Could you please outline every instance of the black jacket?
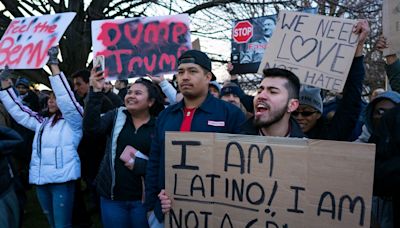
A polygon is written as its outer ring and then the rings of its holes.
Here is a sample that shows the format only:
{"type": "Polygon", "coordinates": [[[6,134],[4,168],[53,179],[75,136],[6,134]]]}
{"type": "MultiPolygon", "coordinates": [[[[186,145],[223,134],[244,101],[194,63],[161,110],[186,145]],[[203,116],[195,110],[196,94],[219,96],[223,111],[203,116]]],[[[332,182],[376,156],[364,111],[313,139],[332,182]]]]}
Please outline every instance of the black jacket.
{"type": "Polygon", "coordinates": [[[114,107],[124,106],[124,102],[121,98],[121,97],[114,93],[115,92],[110,91],[106,93],[105,94],[112,103],[114,107]]]}
{"type": "MultiPolygon", "coordinates": [[[[253,117],[249,119],[241,126],[240,134],[253,135],[259,135],[260,129],[255,127],[253,124],[254,117],[253,117]]],[[[296,120],[291,117],[289,121],[290,121],[290,130],[289,137],[299,138],[303,138],[306,137],[304,133],[302,131],[296,120]]]]}
{"type": "Polygon", "coordinates": [[[9,161],[8,155],[9,155],[13,148],[23,141],[22,137],[15,131],[10,128],[0,126],[0,196],[4,191],[8,189],[11,183],[12,183],[13,175],[9,161]]]}
{"type": "Polygon", "coordinates": [[[118,96],[120,96],[121,100],[124,101],[124,99],[127,93],[128,89],[127,87],[120,89],[118,93],[118,96]]]}
{"type": "MultiPolygon", "coordinates": [[[[94,179],[97,174],[100,163],[104,153],[104,149],[106,145],[106,140],[105,136],[101,135],[91,135],[85,134],[84,130],[83,135],[80,143],[78,147],[78,153],[80,157],[81,161],[81,167],[82,177],[90,181],[94,180],[94,179]]],[[[112,101],[103,93],[101,93],[100,101],[100,110],[102,114],[114,108],[119,107],[119,105],[114,105],[112,101]]],[[[89,101],[89,95],[86,93],[85,97],[78,100],[81,105],[86,108],[86,106],[89,101]]],[[[92,88],[89,89],[92,91],[92,88]]]]}
{"type": "MultiPolygon", "coordinates": [[[[103,158],[100,165],[96,179],[96,187],[97,191],[101,196],[112,199],[121,200],[128,200],[126,199],[121,199],[119,195],[114,196],[114,191],[117,183],[116,170],[119,166],[115,165],[119,160],[118,156],[116,156],[119,138],[127,120],[128,122],[127,112],[125,107],[121,107],[111,110],[103,115],[100,115],[102,92],[97,93],[93,92],[89,92],[89,101],[85,109],[85,115],[83,121],[84,132],[89,136],[105,136],[107,139],[103,158]]],[[[133,146],[144,154],[149,156],[150,145],[152,136],[155,126],[155,120],[153,118],[130,135],[136,138],[129,142],[123,142],[124,144],[133,146]],[[140,143],[133,145],[131,143],[138,140],[142,141],[140,143]]],[[[147,161],[136,157],[134,169],[129,175],[133,175],[135,180],[131,183],[136,183],[134,193],[129,200],[140,200],[142,197],[142,186],[141,177],[145,175],[147,161]]],[[[118,174],[122,174],[121,170],[118,174]]]]}
{"type": "Polygon", "coordinates": [[[393,201],[393,211],[394,227],[400,227],[400,114],[400,107],[399,103],[396,107],[386,112],[382,118],[379,127],[374,132],[370,139],[371,142],[376,142],[376,154],[374,180],[374,195],[381,196],[392,197],[393,201]]]}
{"type": "Polygon", "coordinates": [[[305,134],[311,139],[318,139],[329,140],[346,141],[350,140],[352,132],[356,125],[360,115],[362,102],[361,101],[362,83],[365,76],[365,71],[363,63],[364,59],[363,57],[355,57],[353,60],[343,91],[343,97],[340,104],[339,104],[332,120],[328,121],[322,117],[318,121],[314,128],[305,134]]]}

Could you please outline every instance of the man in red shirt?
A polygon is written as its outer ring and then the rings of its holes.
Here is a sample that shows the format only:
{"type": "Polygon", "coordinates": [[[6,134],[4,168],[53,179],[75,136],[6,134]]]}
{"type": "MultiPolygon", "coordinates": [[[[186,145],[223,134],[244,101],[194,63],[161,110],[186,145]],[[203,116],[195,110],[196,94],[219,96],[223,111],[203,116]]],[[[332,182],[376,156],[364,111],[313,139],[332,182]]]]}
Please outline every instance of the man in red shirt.
{"type": "Polygon", "coordinates": [[[147,166],[145,190],[146,188],[145,206],[149,212],[154,211],[150,216],[149,221],[151,227],[163,227],[163,214],[169,211],[171,207],[171,201],[167,193],[164,191],[165,183],[164,163],[165,159],[165,146],[164,144],[166,131],[184,131],[207,132],[230,133],[239,133],[241,124],[245,121],[244,115],[239,108],[229,103],[216,98],[208,92],[209,82],[215,77],[211,71],[211,61],[205,53],[195,50],[189,50],[181,55],[178,61],[178,73],[176,75],[180,91],[184,97],[182,101],[170,106],[159,115],[156,125],[156,131],[152,142],[150,156],[147,166]]]}

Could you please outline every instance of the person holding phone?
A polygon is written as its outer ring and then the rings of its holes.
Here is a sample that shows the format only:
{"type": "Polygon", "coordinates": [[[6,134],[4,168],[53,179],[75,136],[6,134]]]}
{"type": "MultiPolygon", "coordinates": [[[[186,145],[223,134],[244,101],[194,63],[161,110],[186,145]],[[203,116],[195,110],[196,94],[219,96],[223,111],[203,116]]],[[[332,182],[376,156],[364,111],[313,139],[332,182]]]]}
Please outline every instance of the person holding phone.
{"type": "Polygon", "coordinates": [[[76,100],[65,76],[59,69],[57,60],[58,48],[51,48],[49,51],[50,58],[48,63],[52,71],[53,76],[49,77],[50,83],[53,90],[48,100],[48,110],[44,113],[38,113],[33,111],[28,107],[22,104],[20,100],[11,86],[11,82],[9,78],[1,80],[0,100],[3,104],[12,118],[21,125],[35,132],[33,143],[29,173],[29,182],[35,185],[37,196],[43,211],[52,227],[72,227],[71,221],[75,187],[75,180],[80,179],[81,171],[80,159],[77,152],[77,148],[82,136],[82,127],[83,109],[76,100]]]}
{"type": "Polygon", "coordinates": [[[100,202],[102,222],[104,227],[148,227],[145,209],[142,202],[144,193],[143,190],[143,183],[150,146],[155,127],[155,118],[164,108],[163,99],[159,90],[151,81],[144,79],[139,79],[129,88],[124,100],[125,107],[120,107],[101,115],[100,107],[103,88],[105,83],[102,71],[96,71],[96,65],[91,72],[90,80],[91,88],[89,94],[89,99],[85,111],[85,116],[83,122],[84,130],[85,134],[92,135],[107,135],[106,149],[96,179],[96,187],[97,191],[100,196],[100,202]]]}

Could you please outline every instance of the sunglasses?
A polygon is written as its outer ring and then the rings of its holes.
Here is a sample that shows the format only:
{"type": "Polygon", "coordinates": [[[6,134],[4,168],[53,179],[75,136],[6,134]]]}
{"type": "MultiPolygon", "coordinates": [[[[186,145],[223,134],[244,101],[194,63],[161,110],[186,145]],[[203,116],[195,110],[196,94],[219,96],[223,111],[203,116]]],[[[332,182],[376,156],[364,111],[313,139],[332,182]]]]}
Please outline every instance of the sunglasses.
{"type": "Polygon", "coordinates": [[[298,116],[300,113],[303,117],[307,117],[313,115],[315,113],[317,113],[317,111],[305,111],[301,112],[297,111],[293,111],[292,114],[294,116],[298,116]]]}

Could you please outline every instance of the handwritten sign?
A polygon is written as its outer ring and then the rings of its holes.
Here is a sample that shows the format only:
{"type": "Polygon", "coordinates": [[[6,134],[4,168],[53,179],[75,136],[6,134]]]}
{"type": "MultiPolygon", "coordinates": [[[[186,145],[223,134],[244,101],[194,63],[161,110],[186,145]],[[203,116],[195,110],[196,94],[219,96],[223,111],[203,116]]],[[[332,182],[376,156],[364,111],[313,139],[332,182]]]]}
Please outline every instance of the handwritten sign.
{"type": "Polygon", "coordinates": [[[397,0],[383,0],[382,12],[383,11],[382,15],[383,33],[387,40],[389,44],[389,48],[383,50],[384,56],[400,52],[400,2],[397,0]]]}
{"type": "Polygon", "coordinates": [[[342,91],[348,75],[354,56],[358,41],[358,36],[352,32],[353,27],[357,21],[351,20],[310,14],[298,12],[281,11],[278,17],[276,29],[271,39],[259,68],[258,73],[262,74],[263,69],[276,67],[288,69],[294,73],[299,77],[301,83],[333,91],[340,92],[342,91]]]}
{"type": "Polygon", "coordinates": [[[305,227],[369,227],[371,205],[375,150],[375,145],[330,141],[285,138],[205,133],[181,133],[169,132],[166,136],[166,190],[173,201],[173,208],[165,218],[165,227],[268,227],[272,228],[305,227]]]}
{"type": "Polygon", "coordinates": [[[0,42],[0,68],[3,69],[6,65],[11,69],[35,69],[42,68],[47,62],[49,57],[47,53],[50,48],[57,45],[68,26],[76,15],[76,13],[70,12],[57,14],[23,18],[16,18],[11,21],[0,42]]]}
{"type": "Polygon", "coordinates": [[[176,63],[179,56],[184,52],[191,49],[191,44],[189,24],[189,18],[187,14],[180,15],[156,17],[134,18],[118,20],[104,20],[92,22],[92,38],[94,55],[105,55],[105,76],[111,79],[123,79],[140,76],[144,76],[148,74],[156,75],[174,72],[177,67],[176,63]]]}

